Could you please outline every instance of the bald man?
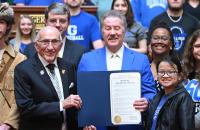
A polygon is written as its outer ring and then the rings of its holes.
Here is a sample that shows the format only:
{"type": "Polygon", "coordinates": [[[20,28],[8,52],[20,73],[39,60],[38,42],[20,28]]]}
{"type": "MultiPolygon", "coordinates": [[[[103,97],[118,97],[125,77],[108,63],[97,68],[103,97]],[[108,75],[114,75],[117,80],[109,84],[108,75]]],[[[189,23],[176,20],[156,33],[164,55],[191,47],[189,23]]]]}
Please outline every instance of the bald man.
{"type": "Polygon", "coordinates": [[[19,129],[22,130],[76,130],[77,126],[74,122],[75,117],[73,117],[73,109],[80,109],[82,102],[79,96],[75,94],[74,88],[76,83],[75,76],[75,68],[73,64],[67,63],[60,58],[57,58],[58,52],[60,51],[62,44],[62,38],[60,33],[57,29],[53,27],[48,26],[41,29],[37,35],[35,42],[36,42],[35,46],[37,53],[31,58],[21,63],[16,67],[15,72],[14,78],[16,101],[21,113],[20,120],[19,129]]]}

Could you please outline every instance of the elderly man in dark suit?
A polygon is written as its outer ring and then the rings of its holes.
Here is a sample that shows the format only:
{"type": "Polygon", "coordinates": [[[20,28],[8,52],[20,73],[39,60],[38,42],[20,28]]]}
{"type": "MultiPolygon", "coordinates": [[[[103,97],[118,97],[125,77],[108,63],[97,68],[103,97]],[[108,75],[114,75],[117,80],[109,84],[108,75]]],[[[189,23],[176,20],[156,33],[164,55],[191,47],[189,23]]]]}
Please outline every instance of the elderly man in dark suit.
{"type": "MultiPolygon", "coordinates": [[[[80,60],[83,53],[87,51],[87,49],[83,46],[75,43],[67,39],[65,34],[66,34],[70,20],[70,14],[69,9],[65,4],[59,3],[54,3],[50,5],[45,12],[45,22],[47,26],[52,26],[58,29],[60,32],[62,36],[63,42],[63,44],[60,51],[58,55],[61,59],[62,58],[68,62],[69,62],[76,65],[77,66],[80,60]]],[[[28,52],[27,57],[32,57],[35,53],[36,51],[33,44],[32,44],[27,47],[28,52]]]]}
{"type": "MultiPolygon", "coordinates": [[[[74,130],[78,129],[75,118],[76,116],[73,109],[80,109],[82,102],[80,98],[76,93],[73,88],[75,88],[76,76],[74,65],[70,64],[59,58],[57,58],[57,55],[60,50],[62,46],[62,38],[60,33],[57,29],[53,27],[47,26],[40,30],[36,38],[35,46],[37,53],[33,57],[26,60],[18,65],[15,70],[14,80],[16,101],[20,112],[20,130],[74,130]]],[[[84,129],[93,129],[91,127],[84,129]]]]}

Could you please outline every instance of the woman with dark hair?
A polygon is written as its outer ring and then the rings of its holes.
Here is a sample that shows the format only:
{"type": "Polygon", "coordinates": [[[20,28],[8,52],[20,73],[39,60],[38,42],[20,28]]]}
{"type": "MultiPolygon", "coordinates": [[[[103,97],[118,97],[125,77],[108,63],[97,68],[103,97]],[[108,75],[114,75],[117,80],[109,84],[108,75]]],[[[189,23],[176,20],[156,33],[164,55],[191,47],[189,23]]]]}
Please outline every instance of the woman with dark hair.
{"type": "Polygon", "coordinates": [[[113,0],[111,7],[112,10],[118,10],[123,13],[126,17],[127,24],[127,28],[126,33],[124,39],[125,45],[126,45],[130,48],[136,51],[143,53],[147,53],[147,39],[146,41],[147,36],[146,33],[141,24],[137,23],[134,21],[134,17],[130,2],[129,0],[113,0]]]}
{"type": "Polygon", "coordinates": [[[159,62],[157,64],[158,82],[162,85],[164,89],[159,92],[153,99],[154,100],[150,100],[148,112],[148,117],[146,130],[194,130],[194,107],[192,99],[181,83],[182,83],[182,71],[181,64],[178,58],[174,57],[166,56],[159,62]]]}
{"type": "Polygon", "coordinates": [[[173,34],[172,33],[170,29],[167,25],[167,24],[163,22],[159,22],[161,23],[156,24],[153,28],[151,32],[149,32],[148,42],[150,47],[149,53],[148,53],[151,64],[151,70],[153,74],[155,82],[156,82],[157,89],[159,90],[161,89],[161,85],[157,82],[157,70],[156,65],[164,56],[171,55],[173,54],[174,46],[173,34]]]}
{"type": "Polygon", "coordinates": [[[183,67],[184,77],[186,82],[184,84],[187,91],[188,91],[192,98],[195,104],[195,128],[198,130],[200,129],[200,95],[199,97],[200,91],[200,83],[199,85],[200,77],[200,30],[197,30],[192,34],[187,42],[189,42],[185,45],[187,45],[185,49],[183,61],[184,66],[183,67]]]}

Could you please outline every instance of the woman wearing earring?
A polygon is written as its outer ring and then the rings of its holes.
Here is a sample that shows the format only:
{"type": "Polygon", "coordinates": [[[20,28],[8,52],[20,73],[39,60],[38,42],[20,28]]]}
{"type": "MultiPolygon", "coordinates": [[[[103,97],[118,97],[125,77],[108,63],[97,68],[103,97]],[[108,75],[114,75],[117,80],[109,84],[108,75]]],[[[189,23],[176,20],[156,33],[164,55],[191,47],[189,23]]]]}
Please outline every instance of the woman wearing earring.
{"type": "Polygon", "coordinates": [[[111,7],[112,10],[118,10],[123,13],[126,17],[127,25],[127,30],[124,39],[125,45],[126,45],[133,50],[143,53],[147,53],[147,35],[145,31],[141,25],[135,22],[133,17],[134,17],[130,2],[130,0],[113,0],[111,7]]]}
{"type": "Polygon", "coordinates": [[[10,39],[10,43],[15,47],[15,49],[20,51],[21,53],[26,55],[26,49],[27,45],[32,43],[35,37],[35,25],[33,19],[32,20],[31,16],[25,15],[21,15],[20,18],[19,22],[18,22],[16,34],[16,38],[15,38],[11,40],[10,39]]]}
{"type": "Polygon", "coordinates": [[[167,25],[167,24],[163,22],[159,22],[161,23],[156,24],[153,28],[151,32],[149,32],[149,36],[148,38],[150,51],[149,49],[149,57],[151,64],[151,70],[153,74],[155,82],[156,82],[157,90],[159,91],[162,87],[157,81],[158,76],[157,71],[156,65],[164,56],[171,55],[173,54],[174,44],[173,35],[170,29],[167,25]]]}
{"type": "Polygon", "coordinates": [[[178,58],[176,57],[165,56],[161,61],[157,63],[156,68],[157,66],[158,79],[159,83],[163,86],[163,90],[160,91],[153,99],[154,100],[150,100],[148,112],[148,117],[146,130],[194,130],[194,105],[192,99],[181,83],[182,81],[182,71],[181,64],[178,58]]]}
{"type": "Polygon", "coordinates": [[[183,61],[184,65],[183,67],[184,71],[184,77],[186,81],[185,84],[184,83],[186,89],[191,96],[195,104],[195,126],[196,130],[199,130],[200,128],[200,91],[200,54],[200,30],[197,30],[191,35],[188,41],[187,45],[185,49],[183,61]]]}

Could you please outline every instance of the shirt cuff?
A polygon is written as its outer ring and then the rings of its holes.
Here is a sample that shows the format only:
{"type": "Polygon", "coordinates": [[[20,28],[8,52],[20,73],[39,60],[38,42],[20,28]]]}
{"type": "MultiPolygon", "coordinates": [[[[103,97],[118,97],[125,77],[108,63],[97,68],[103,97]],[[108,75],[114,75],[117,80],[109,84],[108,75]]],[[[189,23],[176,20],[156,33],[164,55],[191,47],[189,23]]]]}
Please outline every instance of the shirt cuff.
{"type": "Polygon", "coordinates": [[[60,111],[63,111],[63,108],[62,101],[60,101],[60,111]]]}

